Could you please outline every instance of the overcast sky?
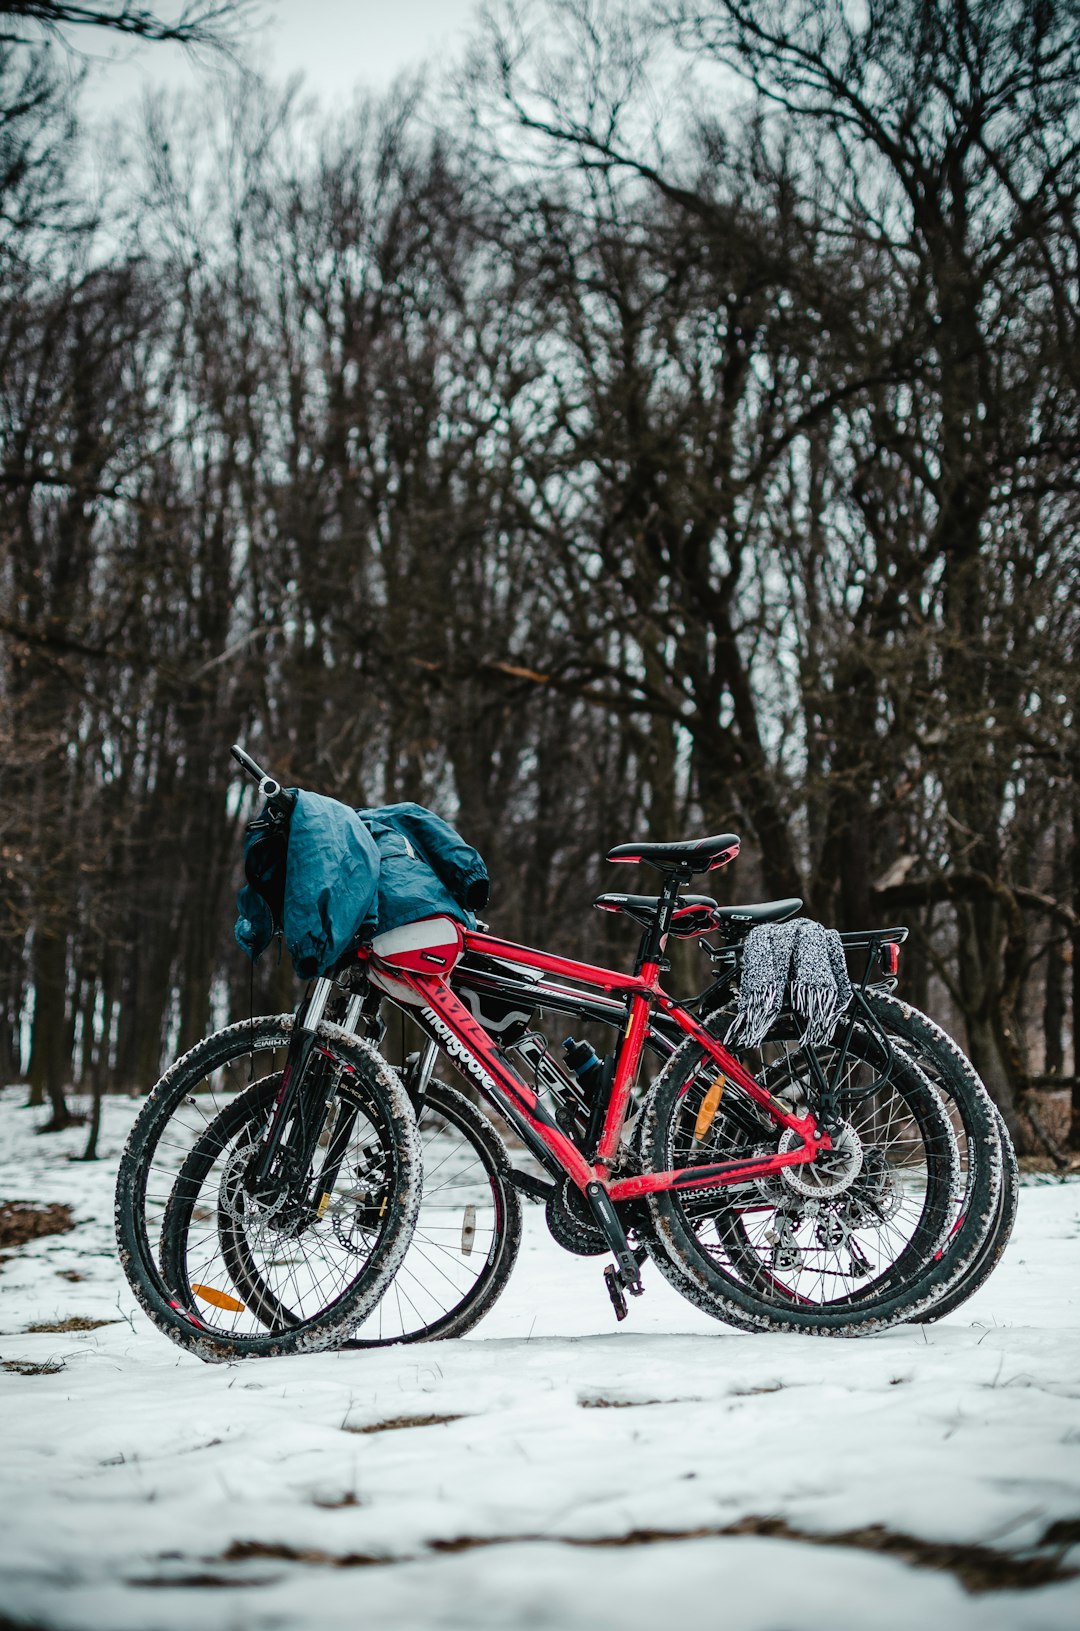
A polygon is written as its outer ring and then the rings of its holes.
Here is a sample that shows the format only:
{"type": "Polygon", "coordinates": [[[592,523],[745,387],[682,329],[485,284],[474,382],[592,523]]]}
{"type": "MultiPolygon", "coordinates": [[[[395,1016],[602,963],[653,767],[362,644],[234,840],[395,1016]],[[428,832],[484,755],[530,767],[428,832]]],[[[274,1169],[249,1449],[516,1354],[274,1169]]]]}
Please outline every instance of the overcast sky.
{"type": "MultiPolygon", "coordinates": [[[[442,64],[460,54],[480,0],[267,0],[264,27],[252,36],[252,64],[282,80],[298,70],[304,74],[308,88],[330,105],[347,102],[356,86],[383,88],[400,72],[432,59],[442,64]]],[[[147,87],[163,83],[179,87],[193,82],[198,72],[179,49],[164,45],[138,45],[104,50],[101,31],[81,30],[80,47],[94,54],[92,101],[104,111],[115,111],[147,87]]]]}

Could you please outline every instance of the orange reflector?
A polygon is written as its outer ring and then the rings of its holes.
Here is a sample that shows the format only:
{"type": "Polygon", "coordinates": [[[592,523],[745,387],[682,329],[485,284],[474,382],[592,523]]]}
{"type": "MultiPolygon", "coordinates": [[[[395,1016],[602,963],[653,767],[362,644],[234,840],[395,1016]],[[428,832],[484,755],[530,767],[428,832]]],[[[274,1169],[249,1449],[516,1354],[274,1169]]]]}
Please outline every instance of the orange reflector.
{"type": "Polygon", "coordinates": [[[695,1142],[700,1142],[709,1130],[718,1110],[726,1084],[726,1077],[721,1073],[715,1079],[707,1091],[697,1114],[693,1136],[695,1142]]]}
{"type": "Polygon", "coordinates": [[[193,1293],[205,1301],[221,1309],[240,1313],[246,1311],[245,1304],[230,1295],[217,1289],[199,1284],[193,1284],[191,1288],[193,1293]]]}

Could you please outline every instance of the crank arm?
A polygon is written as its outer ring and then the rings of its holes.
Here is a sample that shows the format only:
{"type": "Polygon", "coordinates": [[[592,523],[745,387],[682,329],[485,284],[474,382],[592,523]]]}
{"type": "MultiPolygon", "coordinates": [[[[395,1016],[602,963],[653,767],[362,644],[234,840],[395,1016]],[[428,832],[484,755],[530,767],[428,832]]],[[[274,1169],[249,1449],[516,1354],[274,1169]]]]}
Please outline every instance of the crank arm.
{"type": "Polygon", "coordinates": [[[643,1289],[640,1276],[640,1268],[635,1254],[628,1241],[621,1221],[604,1186],[598,1180],[592,1180],[585,1188],[585,1198],[589,1205],[594,1218],[615,1258],[622,1286],[633,1295],[640,1295],[643,1289]]]}

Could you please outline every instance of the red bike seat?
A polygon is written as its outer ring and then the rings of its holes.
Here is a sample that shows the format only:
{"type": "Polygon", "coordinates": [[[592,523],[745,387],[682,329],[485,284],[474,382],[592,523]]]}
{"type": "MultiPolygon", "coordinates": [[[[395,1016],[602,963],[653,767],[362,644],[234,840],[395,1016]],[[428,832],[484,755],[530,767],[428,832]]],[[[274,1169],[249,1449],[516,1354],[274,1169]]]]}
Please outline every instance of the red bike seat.
{"type": "Polygon", "coordinates": [[[691,874],[705,872],[724,866],[739,854],[741,839],[735,834],[721,834],[697,840],[659,843],[624,843],[609,850],[606,857],[609,862],[648,864],[662,871],[681,870],[691,874]]]}

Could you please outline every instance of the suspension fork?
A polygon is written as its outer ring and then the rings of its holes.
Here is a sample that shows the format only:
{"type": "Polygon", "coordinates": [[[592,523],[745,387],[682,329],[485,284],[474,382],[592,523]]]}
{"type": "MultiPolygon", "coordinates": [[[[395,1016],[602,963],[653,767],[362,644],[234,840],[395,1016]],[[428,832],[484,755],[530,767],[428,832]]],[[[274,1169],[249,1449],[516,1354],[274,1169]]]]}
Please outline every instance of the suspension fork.
{"type": "MultiPolygon", "coordinates": [[[[358,1106],[348,1098],[337,1095],[337,1113],[332,1128],[325,1159],[320,1173],[315,1211],[319,1219],[325,1215],[338,1179],[358,1113],[358,1106]]],[[[371,1017],[368,1012],[364,993],[352,993],[340,1026],[351,1035],[357,1035],[362,1025],[369,1024],[371,1017]]]]}
{"type": "Polygon", "coordinates": [[[438,1045],[432,1039],[427,1039],[422,1050],[409,1056],[404,1077],[404,1086],[415,1111],[419,1117],[439,1053],[438,1045]]]}
{"type": "MultiPolygon", "coordinates": [[[[358,1113],[358,1106],[347,1097],[339,1096],[337,1112],[319,1179],[316,1209],[319,1218],[325,1214],[333,1194],[358,1113]]],[[[372,1003],[370,992],[352,994],[340,1027],[355,1036],[362,1028],[377,1042],[386,1030],[380,1014],[381,1002],[372,1003]]],[[[404,1085],[418,1117],[433,1073],[439,1050],[436,1042],[428,1040],[420,1054],[414,1055],[404,1079],[404,1085]]]]}
{"type": "Polygon", "coordinates": [[[269,1186],[273,1190],[282,1177],[287,1182],[306,1173],[323,1123],[323,1117],[307,1113],[314,1108],[315,1095],[323,1078],[322,1061],[316,1055],[317,1032],[334,987],[332,979],[320,978],[314,982],[306,1002],[300,1012],[290,1040],[282,1082],[267,1133],[246,1174],[246,1185],[254,1195],[269,1186]],[[288,1158],[285,1173],[275,1172],[277,1159],[283,1149],[288,1158]]]}

